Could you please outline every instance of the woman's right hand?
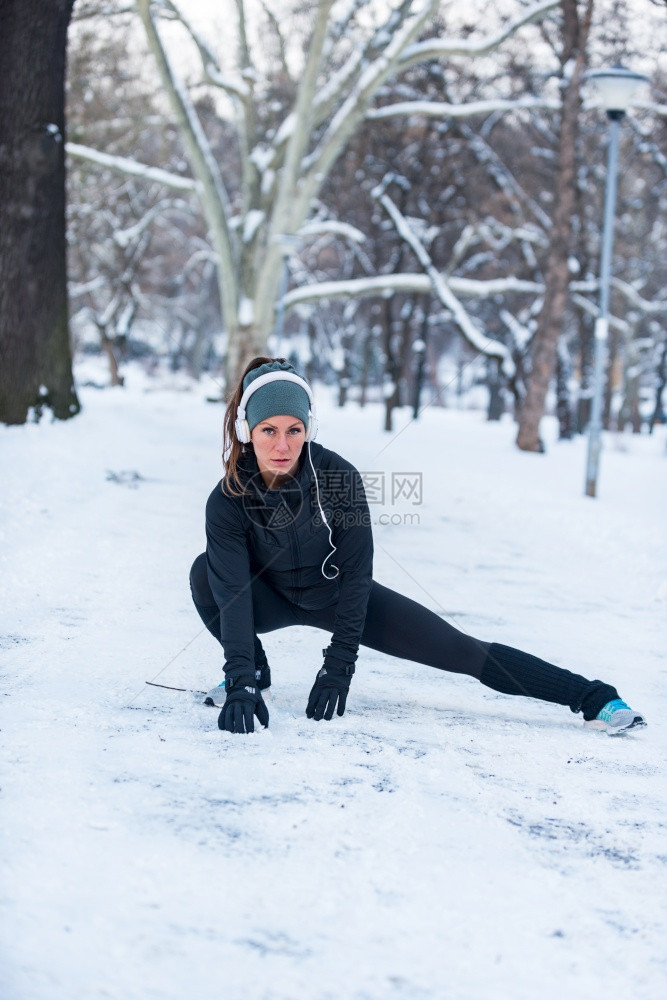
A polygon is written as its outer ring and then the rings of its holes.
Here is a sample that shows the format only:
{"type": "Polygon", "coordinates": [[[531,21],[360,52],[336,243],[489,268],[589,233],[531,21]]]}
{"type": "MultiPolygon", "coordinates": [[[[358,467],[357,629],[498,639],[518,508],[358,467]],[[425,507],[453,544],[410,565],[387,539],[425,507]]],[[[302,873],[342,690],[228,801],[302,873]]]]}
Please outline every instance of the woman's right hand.
{"type": "Polygon", "coordinates": [[[232,687],[228,690],[226,699],[218,719],[218,726],[220,730],[235,733],[254,733],[254,716],[257,716],[258,722],[264,727],[268,727],[269,719],[269,713],[259,688],[253,675],[244,678],[236,678],[232,687]]]}

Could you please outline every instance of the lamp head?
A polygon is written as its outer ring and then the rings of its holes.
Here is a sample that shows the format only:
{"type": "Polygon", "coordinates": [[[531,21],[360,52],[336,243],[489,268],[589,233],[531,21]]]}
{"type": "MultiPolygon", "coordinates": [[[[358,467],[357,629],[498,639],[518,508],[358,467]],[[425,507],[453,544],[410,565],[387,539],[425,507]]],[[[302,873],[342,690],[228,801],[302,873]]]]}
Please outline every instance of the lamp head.
{"type": "Polygon", "coordinates": [[[648,77],[642,74],[634,72],[621,65],[617,65],[604,69],[589,71],[585,77],[594,83],[600,97],[602,105],[610,118],[622,118],[631,103],[636,91],[641,84],[649,81],[648,77]]]}

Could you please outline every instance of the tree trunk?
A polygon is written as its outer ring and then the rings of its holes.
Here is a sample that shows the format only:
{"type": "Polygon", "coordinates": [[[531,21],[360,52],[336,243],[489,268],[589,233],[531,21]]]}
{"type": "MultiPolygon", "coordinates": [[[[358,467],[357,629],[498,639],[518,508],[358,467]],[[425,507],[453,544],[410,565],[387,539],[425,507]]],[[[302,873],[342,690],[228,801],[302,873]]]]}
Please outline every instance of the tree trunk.
{"type": "Polygon", "coordinates": [[[617,360],[619,355],[620,337],[618,330],[612,327],[608,337],[608,350],[605,370],[603,374],[604,384],[602,425],[605,430],[610,430],[612,426],[612,407],[616,385],[617,360]]]}
{"type": "Polygon", "coordinates": [[[487,410],[487,421],[500,421],[504,413],[503,385],[503,381],[500,369],[500,363],[498,359],[489,359],[487,363],[487,386],[489,390],[489,398],[487,410]]]}
{"type": "Polygon", "coordinates": [[[370,374],[371,359],[373,346],[373,335],[372,328],[369,326],[364,338],[364,344],[362,354],[362,366],[359,385],[360,389],[359,400],[359,407],[365,407],[368,387],[368,382],[370,374]]]}
{"type": "Polygon", "coordinates": [[[667,338],[663,344],[660,360],[656,372],[656,382],[655,403],[649,427],[649,433],[652,435],[655,425],[664,421],[664,414],[662,406],[662,400],[663,394],[667,385],[667,338]]]}
{"type": "Polygon", "coordinates": [[[559,440],[570,440],[573,436],[573,417],[569,387],[569,380],[571,372],[570,358],[565,355],[565,350],[558,353],[556,368],[556,412],[559,428],[559,440]]]}
{"type": "Polygon", "coordinates": [[[592,400],[593,364],[593,350],[594,346],[593,323],[588,314],[581,312],[579,319],[580,366],[581,368],[579,394],[577,402],[577,409],[576,428],[578,433],[584,434],[590,420],[592,400]]]}
{"type": "Polygon", "coordinates": [[[67,32],[74,0],[4,0],[0,9],[0,272],[0,420],[8,424],[24,424],[32,407],[37,417],[48,406],[57,419],[67,419],[81,409],[74,389],[68,315],[65,225],[64,90],[67,32]]]}
{"type": "Polygon", "coordinates": [[[114,350],[113,340],[106,333],[103,329],[100,332],[101,346],[108,359],[110,378],[110,384],[115,387],[124,385],[124,378],[120,375],[118,363],[114,350]]]}
{"type": "Polygon", "coordinates": [[[384,301],[384,338],[385,370],[383,384],[383,388],[385,407],[385,415],[384,430],[389,432],[393,431],[393,410],[399,403],[399,388],[400,366],[396,353],[396,340],[393,315],[393,298],[384,301]]]}
{"type": "Polygon", "coordinates": [[[563,49],[560,57],[563,70],[563,92],[551,241],[547,259],[545,279],[546,293],[532,349],[532,365],[526,398],[521,411],[517,441],[518,448],[528,451],[542,452],[544,447],[539,434],[539,425],[545,410],[547,392],[554,372],[559,338],[567,305],[569,284],[568,262],[570,250],[572,219],[575,207],[576,175],[576,146],[580,113],[580,87],[586,63],[586,51],[593,1],[587,0],[582,18],[579,13],[578,0],[562,0],[563,26],[563,49]]]}
{"type": "Polygon", "coordinates": [[[426,358],[429,335],[429,318],[430,312],[429,308],[430,302],[429,298],[425,296],[421,319],[421,327],[417,343],[413,345],[413,351],[416,355],[416,368],[414,380],[413,407],[413,419],[418,419],[421,406],[421,399],[426,370],[426,358]]]}

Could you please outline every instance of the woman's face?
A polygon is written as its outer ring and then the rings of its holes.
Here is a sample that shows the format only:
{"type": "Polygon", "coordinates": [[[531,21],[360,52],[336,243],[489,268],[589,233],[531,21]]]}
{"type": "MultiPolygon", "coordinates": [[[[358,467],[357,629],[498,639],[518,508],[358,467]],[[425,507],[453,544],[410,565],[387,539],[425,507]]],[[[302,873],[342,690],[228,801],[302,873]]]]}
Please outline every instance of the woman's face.
{"type": "Polygon", "coordinates": [[[260,472],[267,486],[272,487],[278,484],[285,476],[295,474],[300,453],[305,440],[305,428],[302,421],[292,416],[275,416],[262,421],[254,427],[251,433],[251,439],[260,472]]]}

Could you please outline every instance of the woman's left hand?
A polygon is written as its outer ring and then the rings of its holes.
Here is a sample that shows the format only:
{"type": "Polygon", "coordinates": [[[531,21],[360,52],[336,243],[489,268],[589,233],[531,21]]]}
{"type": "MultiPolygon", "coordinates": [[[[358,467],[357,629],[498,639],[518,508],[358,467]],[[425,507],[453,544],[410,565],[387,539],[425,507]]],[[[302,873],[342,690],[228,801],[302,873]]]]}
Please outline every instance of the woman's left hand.
{"type": "Polygon", "coordinates": [[[332,719],[335,709],[339,717],[344,714],[347,696],[355,666],[336,666],[325,664],[318,673],[310,693],[306,710],[307,718],[313,718],[317,721],[324,719],[328,721],[332,719]]]}

